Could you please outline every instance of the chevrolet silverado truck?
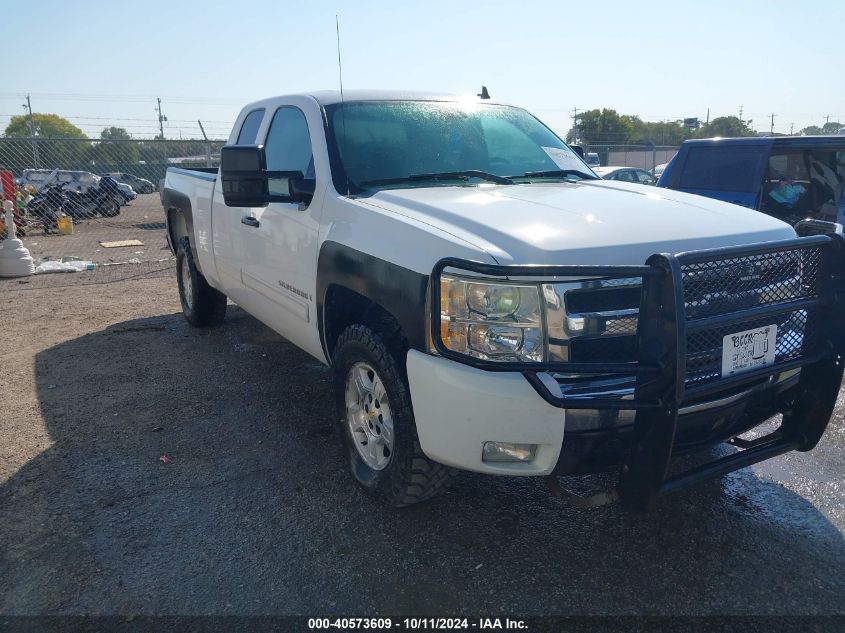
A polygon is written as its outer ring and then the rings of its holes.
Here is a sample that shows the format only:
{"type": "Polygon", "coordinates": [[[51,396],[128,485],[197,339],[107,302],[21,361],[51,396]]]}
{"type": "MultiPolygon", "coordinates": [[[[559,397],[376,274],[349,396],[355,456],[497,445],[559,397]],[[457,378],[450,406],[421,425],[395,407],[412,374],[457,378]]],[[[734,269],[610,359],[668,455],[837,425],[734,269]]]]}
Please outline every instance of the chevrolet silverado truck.
{"type": "Polygon", "coordinates": [[[251,103],[240,112],[217,170],[168,169],[162,197],[184,315],[193,326],[215,326],[223,321],[229,299],[332,370],[338,421],[353,477],[368,491],[389,505],[402,506],[425,500],[444,489],[456,468],[496,475],[557,477],[616,469],[619,483],[601,498],[647,509],[659,496],[793,450],[810,451],[819,441],[833,412],[843,373],[843,278],[845,249],[839,225],[815,222],[805,233],[760,212],[686,193],[599,179],[581,158],[544,124],[523,109],[487,100],[413,94],[346,91],[283,96],[251,103]],[[700,451],[711,461],[678,473],[678,456],[700,451]],[[748,433],[774,417],[776,430],[748,433]],[[724,442],[734,446],[726,451],[705,450],[724,442]]]}

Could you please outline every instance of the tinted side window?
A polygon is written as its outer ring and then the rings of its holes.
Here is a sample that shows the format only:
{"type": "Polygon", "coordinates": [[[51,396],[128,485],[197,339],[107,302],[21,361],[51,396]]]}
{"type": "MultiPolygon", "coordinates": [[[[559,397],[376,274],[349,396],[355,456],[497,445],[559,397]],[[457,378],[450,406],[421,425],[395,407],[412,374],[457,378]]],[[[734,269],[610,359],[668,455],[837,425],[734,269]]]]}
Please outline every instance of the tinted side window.
{"type": "Polygon", "coordinates": [[[263,119],[265,109],[251,111],[244,120],[237,139],[236,144],[241,145],[250,145],[255,144],[259,128],[263,119]]]}
{"type": "MultiPolygon", "coordinates": [[[[298,171],[308,178],[314,178],[311,140],[305,116],[298,108],[290,107],[282,107],[275,114],[265,142],[265,151],[267,171],[298,171]]],[[[289,193],[287,178],[269,180],[269,189],[270,193],[285,195],[289,193]]]]}
{"type": "Polygon", "coordinates": [[[755,192],[759,189],[762,171],[768,154],[768,147],[743,147],[734,145],[718,147],[691,147],[683,167],[679,184],[681,188],[745,192],[755,192]]]}
{"type": "Polygon", "coordinates": [[[646,171],[642,170],[636,170],[635,172],[638,182],[645,184],[652,184],[655,180],[651,174],[646,171]]]}

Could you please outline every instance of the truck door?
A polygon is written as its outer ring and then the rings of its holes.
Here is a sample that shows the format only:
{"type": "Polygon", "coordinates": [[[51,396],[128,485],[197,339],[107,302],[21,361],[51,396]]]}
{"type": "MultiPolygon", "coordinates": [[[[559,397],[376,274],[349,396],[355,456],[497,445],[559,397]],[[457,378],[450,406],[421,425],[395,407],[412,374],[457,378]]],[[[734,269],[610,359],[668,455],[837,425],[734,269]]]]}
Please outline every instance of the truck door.
{"type": "MultiPolygon", "coordinates": [[[[247,292],[242,283],[243,254],[251,249],[256,236],[255,232],[242,223],[242,218],[251,215],[252,209],[229,207],[225,204],[219,178],[214,186],[211,219],[200,229],[195,216],[195,229],[200,248],[213,236],[213,249],[216,274],[222,289],[232,300],[245,307],[248,300],[247,292]]],[[[265,108],[258,108],[246,113],[234,143],[238,145],[251,145],[258,142],[258,134],[265,115],[265,108]]]]}
{"type": "MultiPolygon", "coordinates": [[[[312,353],[321,354],[316,318],[316,261],[320,195],[310,204],[276,202],[262,208],[242,209],[241,229],[250,234],[249,247],[243,254],[242,283],[248,296],[249,311],[298,346],[312,353]]],[[[272,118],[264,143],[268,171],[300,171],[308,178],[316,178],[311,137],[305,114],[298,107],[285,105],[277,109],[272,118]]],[[[272,194],[285,195],[289,193],[288,178],[270,180],[269,189],[272,194]]]]}

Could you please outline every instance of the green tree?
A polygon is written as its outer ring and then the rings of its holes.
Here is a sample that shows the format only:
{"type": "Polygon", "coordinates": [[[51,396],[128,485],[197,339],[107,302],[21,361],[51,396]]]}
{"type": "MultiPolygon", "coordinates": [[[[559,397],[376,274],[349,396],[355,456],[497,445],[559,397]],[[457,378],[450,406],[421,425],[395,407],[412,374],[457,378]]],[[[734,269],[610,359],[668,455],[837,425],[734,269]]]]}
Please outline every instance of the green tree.
{"type": "MultiPolygon", "coordinates": [[[[81,130],[65,119],[55,114],[35,113],[31,116],[36,140],[38,166],[44,168],[77,169],[86,169],[91,146],[86,136],[81,130]]],[[[30,128],[28,115],[19,115],[11,118],[3,134],[7,138],[28,138],[32,136],[30,128]]],[[[37,160],[29,141],[10,144],[14,149],[16,162],[20,162],[25,167],[34,167],[37,160]]]]}
{"type": "Polygon", "coordinates": [[[628,140],[629,144],[647,145],[651,144],[659,146],[677,145],[692,136],[692,130],[682,127],[678,121],[651,122],[642,121],[637,115],[627,115],[623,117],[629,121],[632,131],[628,140]]]}
{"type": "Polygon", "coordinates": [[[699,138],[726,137],[739,137],[756,136],[757,132],[751,127],[752,120],[744,121],[735,116],[726,116],[722,117],[717,117],[701,127],[695,132],[694,137],[699,138]]]}
{"type": "MultiPolygon", "coordinates": [[[[620,116],[614,109],[595,109],[579,113],[578,118],[578,140],[583,143],[590,144],[625,144],[633,130],[633,126],[628,118],[620,116]]],[[[574,143],[575,131],[574,127],[567,135],[567,139],[574,143]]]]}
{"type": "Polygon", "coordinates": [[[131,139],[131,135],[123,128],[112,126],[103,129],[100,136],[102,140],[93,147],[91,156],[93,161],[101,165],[118,165],[137,164],[140,159],[140,152],[138,144],[131,139]]]}
{"type": "Polygon", "coordinates": [[[100,138],[104,140],[131,140],[131,136],[125,128],[112,126],[103,129],[101,133],[100,138]]]}
{"type": "Polygon", "coordinates": [[[816,126],[814,125],[803,128],[799,133],[801,135],[826,135],[837,134],[838,130],[845,127],[845,124],[835,121],[826,123],[822,126],[816,126]]]}
{"type": "MultiPolygon", "coordinates": [[[[35,136],[40,138],[83,139],[88,137],[81,130],[65,119],[55,114],[49,114],[33,113],[32,119],[35,136]]],[[[5,131],[5,137],[31,137],[28,115],[19,115],[12,117],[5,131]]]]}

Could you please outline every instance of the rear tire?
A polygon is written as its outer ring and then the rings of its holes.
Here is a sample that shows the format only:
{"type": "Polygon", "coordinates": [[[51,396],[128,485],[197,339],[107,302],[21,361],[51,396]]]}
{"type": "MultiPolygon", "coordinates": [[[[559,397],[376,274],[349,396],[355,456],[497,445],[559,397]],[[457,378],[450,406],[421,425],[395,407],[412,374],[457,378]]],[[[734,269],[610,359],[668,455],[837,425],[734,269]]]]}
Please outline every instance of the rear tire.
{"type": "Polygon", "coordinates": [[[190,324],[196,327],[216,326],[222,323],[225,317],[227,305],[226,295],[211,287],[202,274],[196,267],[192,254],[190,243],[186,236],[179,240],[177,251],[176,266],[177,277],[180,299],[184,315],[190,324]]]}
{"type": "Polygon", "coordinates": [[[419,442],[404,365],[407,347],[398,332],[398,327],[391,323],[376,329],[356,324],[347,328],[338,339],[332,363],[335,395],[341,434],[349,458],[352,475],[365,490],[382,502],[393,507],[408,506],[431,498],[447,488],[455,471],[426,457],[419,442]]]}

